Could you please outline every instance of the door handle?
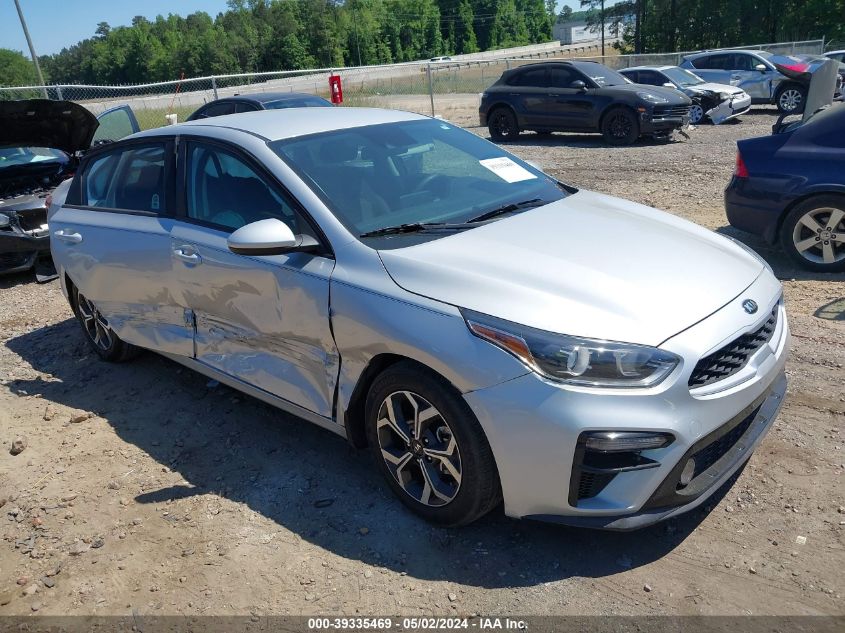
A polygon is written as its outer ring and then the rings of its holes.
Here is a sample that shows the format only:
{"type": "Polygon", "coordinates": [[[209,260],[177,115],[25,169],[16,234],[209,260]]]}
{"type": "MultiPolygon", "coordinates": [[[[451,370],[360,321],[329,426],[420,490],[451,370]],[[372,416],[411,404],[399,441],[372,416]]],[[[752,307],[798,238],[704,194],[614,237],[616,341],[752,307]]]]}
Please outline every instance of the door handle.
{"type": "Polygon", "coordinates": [[[172,252],[174,257],[190,264],[200,264],[202,260],[201,256],[196,251],[194,247],[188,245],[185,245],[174,248],[172,252]]]}
{"type": "Polygon", "coordinates": [[[81,243],[83,239],[81,234],[70,230],[61,229],[53,232],[53,237],[59,240],[67,243],[76,244],[81,243]]]}

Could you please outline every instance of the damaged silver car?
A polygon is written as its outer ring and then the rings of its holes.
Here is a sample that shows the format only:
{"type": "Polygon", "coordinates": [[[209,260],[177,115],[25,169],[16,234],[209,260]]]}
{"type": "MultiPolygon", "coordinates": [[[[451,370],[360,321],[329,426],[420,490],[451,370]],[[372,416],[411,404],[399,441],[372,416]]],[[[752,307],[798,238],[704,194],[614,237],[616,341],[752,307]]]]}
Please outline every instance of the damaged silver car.
{"type": "Polygon", "coordinates": [[[50,240],[47,218],[50,194],[57,185],[73,176],[81,153],[93,144],[102,144],[139,131],[137,121],[127,106],[113,108],[96,117],[89,110],[74,102],[35,99],[15,101],[0,101],[0,275],[24,272],[35,267],[38,281],[45,281],[55,277],[50,258],[50,240]],[[46,260],[46,266],[37,266],[46,260]]]}
{"type": "Polygon", "coordinates": [[[693,102],[690,108],[690,124],[698,124],[705,120],[718,124],[746,113],[750,108],[752,101],[750,95],[737,86],[708,82],[689,70],[674,66],[640,66],[620,70],[620,73],[633,82],[639,84],[675,88],[691,98],[693,102]]]}

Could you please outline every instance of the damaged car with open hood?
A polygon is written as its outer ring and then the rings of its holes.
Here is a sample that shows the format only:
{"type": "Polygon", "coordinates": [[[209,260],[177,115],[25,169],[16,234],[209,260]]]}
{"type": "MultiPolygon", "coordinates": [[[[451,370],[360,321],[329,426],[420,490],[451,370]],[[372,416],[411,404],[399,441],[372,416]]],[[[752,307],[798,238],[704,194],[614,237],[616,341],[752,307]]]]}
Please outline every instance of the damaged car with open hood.
{"type": "MultiPolygon", "coordinates": [[[[138,123],[127,106],[109,109],[98,117],[77,103],[42,99],[12,101],[0,101],[0,275],[28,271],[50,255],[50,239],[47,221],[50,194],[56,186],[74,175],[80,155],[92,145],[112,141],[139,130],[138,123]]],[[[50,278],[52,271],[49,265],[42,274],[40,267],[35,269],[40,279],[50,278]]]]}

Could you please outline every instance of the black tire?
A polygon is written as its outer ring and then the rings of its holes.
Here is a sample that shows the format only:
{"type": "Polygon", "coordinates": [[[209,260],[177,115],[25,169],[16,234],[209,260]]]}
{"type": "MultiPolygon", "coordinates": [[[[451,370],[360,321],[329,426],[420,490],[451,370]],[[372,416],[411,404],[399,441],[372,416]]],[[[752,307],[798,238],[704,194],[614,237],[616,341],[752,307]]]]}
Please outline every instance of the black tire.
{"type": "Polygon", "coordinates": [[[519,137],[520,132],[515,114],[511,109],[507,107],[500,106],[493,109],[488,116],[488,129],[492,139],[496,141],[511,141],[519,137]]]}
{"type": "Polygon", "coordinates": [[[616,146],[624,146],[631,145],[637,141],[640,135],[639,123],[634,112],[627,108],[623,107],[613,107],[603,116],[601,124],[601,133],[606,143],[616,146]]]}
{"type": "Polygon", "coordinates": [[[775,98],[775,104],[781,114],[798,114],[803,112],[806,101],[807,93],[807,89],[799,84],[789,83],[785,83],[778,88],[775,98]]]}
{"type": "Polygon", "coordinates": [[[407,507],[427,520],[445,526],[461,526],[475,521],[496,507],[501,502],[501,488],[493,455],[480,424],[459,394],[441,377],[412,362],[400,362],[388,368],[373,381],[365,403],[365,428],[369,447],[377,466],[391,489],[407,507]],[[383,410],[386,419],[388,398],[397,399],[400,409],[409,403],[408,394],[413,397],[423,414],[433,412],[418,435],[414,437],[412,424],[394,413],[398,425],[379,423],[379,414],[383,410]],[[460,478],[453,478],[439,459],[435,461],[425,455],[424,451],[447,453],[453,438],[456,445],[449,454],[454,455],[451,471],[456,471],[460,478]],[[438,485],[428,487],[446,493],[447,501],[435,497],[425,504],[424,469],[430,479],[436,475],[438,485]],[[407,458],[404,466],[390,467],[384,454],[389,454],[394,460],[407,458]],[[396,426],[404,429],[407,436],[404,440],[395,431],[396,426]],[[416,455],[410,443],[405,444],[406,439],[416,443],[416,455]],[[404,484],[399,484],[399,478],[406,479],[404,484]]]}
{"type": "Polygon", "coordinates": [[[101,359],[110,362],[122,362],[137,356],[141,350],[137,347],[121,340],[108,325],[108,323],[92,303],[84,297],[74,285],[71,290],[71,307],[82,328],[85,337],[89,344],[101,359]]]}
{"type": "Polygon", "coordinates": [[[783,248],[793,261],[802,268],[819,272],[836,272],[845,271],[845,196],[832,194],[812,197],[798,204],[787,214],[782,223],[780,233],[780,241],[783,248]],[[833,260],[829,263],[824,261],[827,254],[833,260]]]}

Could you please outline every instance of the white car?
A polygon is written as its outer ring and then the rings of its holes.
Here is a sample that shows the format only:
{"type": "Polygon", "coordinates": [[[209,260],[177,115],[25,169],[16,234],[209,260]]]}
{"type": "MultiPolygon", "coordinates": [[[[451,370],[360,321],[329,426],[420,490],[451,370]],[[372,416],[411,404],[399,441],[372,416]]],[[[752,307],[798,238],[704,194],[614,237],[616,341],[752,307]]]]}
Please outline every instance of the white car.
{"type": "Polygon", "coordinates": [[[760,257],[734,241],[655,209],[565,185],[494,144],[442,120],[397,111],[359,108],[296,109],[227,115],[144,132],[86,155],[69,188],[58,191],[50,214],[51,247],[62,286],[89,342],[104,361],[128,360],[138,348],[147,348],[369,448],[390,488],[412,511],[446,526],[467,524],[503,502],[507,515],[610,529],[638,528],[696,508],[742,467],[771,426],[783,401],[789,336],[780,283],[760,257]]]}

